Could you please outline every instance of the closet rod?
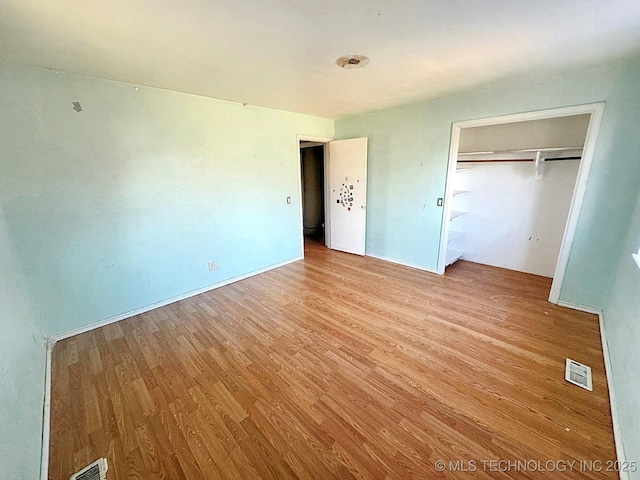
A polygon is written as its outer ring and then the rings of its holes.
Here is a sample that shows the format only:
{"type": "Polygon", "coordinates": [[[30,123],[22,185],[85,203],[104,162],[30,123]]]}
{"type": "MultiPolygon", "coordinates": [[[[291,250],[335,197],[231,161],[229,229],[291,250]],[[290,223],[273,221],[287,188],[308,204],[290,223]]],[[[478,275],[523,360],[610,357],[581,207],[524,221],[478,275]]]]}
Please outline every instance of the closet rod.
{"type": "MultiPolygon", "coordinates": [[[[485,163],[489,162],[493,163],[500,162],[528,162],[535,161],[535,158],[515,158],[513,159],[458,159],[457,162],[460,163],[485,163]]],[[[547,162],[552,161],[575,160],[580,160],[583,157],[575,156],[573,157],[561,157],[545,158],[544,161],[547,162]]]]}

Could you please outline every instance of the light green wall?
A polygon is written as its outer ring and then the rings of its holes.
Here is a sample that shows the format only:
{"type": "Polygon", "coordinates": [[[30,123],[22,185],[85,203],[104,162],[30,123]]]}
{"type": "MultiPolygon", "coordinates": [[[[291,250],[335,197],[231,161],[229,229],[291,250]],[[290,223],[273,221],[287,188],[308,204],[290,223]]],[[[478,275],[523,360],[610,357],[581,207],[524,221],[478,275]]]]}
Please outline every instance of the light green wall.
{"type": "MultiPolygon", "coordinates": [[[[632,78],[628,83],[620,85],[626,105],[620,109],[612,128],[615,132],[616,140],[623,143],[625,151],[616,150],[613,157],[623,165],[625,178],[618,183],[612,182],[607,193],[621,199],[617,210],[610,208],[605,212],[626,227],[625,234],[611,238],[611,248],[614,252],[613,268],[604,305],[604,323],[612,365],[612,380],[616,403],[621,422],[620,427],[627,461],[635,461],[640,470],[640,377],[638,368],[640,364],[640,271],[631,257],[631,253],[637,252],[640,245],[640,116],[637,111],[640,106],[640,67],[636,65],[628,70],[632,78]]],[[[640,479],[640,471],[630,473],[630,479],[640,479]]]]}
{"type": "Polygon", "coordinates": [[[637,104],[632,103],[637,89],[640,61],[635,60],[535,82],[517,84],[345,118],[336,121],[336,138],[367,136],[369,140],[368,181],[367,252],[436,271],[443,209],[436,206],[436,199],[444,194],[451,126],[458,121],[603,101],[607,103],[585,199],[561,295],[563,301],[593,306],[603,306],[604,288],[611,274],[611,266],[617,257],[610,238],[619,238],[624,232],[622,218],[632,184],[627,174],[635,140],[624,134],[622,122],[636,115],[637,104]]]}
{"type": "Polygon", "coordinates": [[[632,59],[625,62],[538,81],[518,84],[336,120],[336,138],[369,137],[367,252],[434,270],[437,266],[442,209],[436,206],[436,198],[443,196],[452,123],[458,121],[603,101],[606,106],[591,172],[560,299],[570,303],[604,308],[605,328],[612,359],[614,392],[620,412],[623,435],[628,461],[640,461],[640,379],[637,368],[640,363],[640,272],[631,261],[630,255],[640,241],[640,207],[638,201],[640,186],[640,123],[638,113],[640,102],[640,59],[632,59]]]}
{"type": "Polygon", "coordinates": [[[44,340],[40,328],[36,325],[33,310],[35,292],[29,292],[25,283],[24,273],[21,267],[15,260],[14,247],[9,239],[3,213],[0,208],[0,479],[13,480],[30,480],[38,478],[40,465],[42,421],[44,390],[45,354],[44,340]]]}
{"type": "MultiPolygon", "coordinates": [[[[631,257],[631,253],[637,252],[640,245],[640,137],[636,136],[637,143],[635,172],[628,172],[635,177],[635,192],[636,196],[635,211],[632,203],[627,210],[630,220],[628,232],[623,243],[618,246],[619,260],[616,265],[613,282],[604,308],[604,319],[613,370],[612,377],[618,412],[621,419],[621,430],[626,456],[629,461],[640,462],[640,379],[638,375],[638,369],[640,365],[640,270],[631,257]]],[[[631,478],[640,479],[640,471],[631,474],[631,478]]]]}
{"type": "Polygon", "coordinates": [[[0,325],[2,412],[15,420],[2,419],[0,434],[3,459],[0,478],[31,478],[40,456],[32,451],[41,433],[38,421],[43,407],[44,348],[40,333],[57,334],[301,256],[301,229],[297,134],[332,137],[334,124],[331,120],[22,66],[0,63],[0,252],[11,261],[17,276],[8,276],[2,262],[2,321],[0,325]],[[217,259],[220,269],[209,273],[206,262],[217,259]],[[80,102],[83,112],[71,109],[74,101],[80,102]],[[29,400],[22,401],[20,393],[28,394],[29,400]]]}
{"type": "Polygon", "coordinates": [[[47,332],[58,333],[301,256],[297,134],[333,136],[333,121],[189,95],[31,68],[4,65],[0,79],[1,116],[0,201],[17,262],[24,268],[28,291],[37,293],[36,314],[47,332]],[[219,271],[208,272],[207,261],[219,261],[219,271]],[[84,111],[77,113],[72,109],[72,101],[79,101],[84,111]]]}

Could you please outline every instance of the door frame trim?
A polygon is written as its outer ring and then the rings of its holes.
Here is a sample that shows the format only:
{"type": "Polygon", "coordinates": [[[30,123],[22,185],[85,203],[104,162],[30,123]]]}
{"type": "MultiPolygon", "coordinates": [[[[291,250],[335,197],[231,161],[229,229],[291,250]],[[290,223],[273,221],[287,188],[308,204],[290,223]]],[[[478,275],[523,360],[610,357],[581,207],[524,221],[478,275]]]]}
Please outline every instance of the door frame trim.
{"type": "Polygon", "coordinates": [[[328,175],[329,159],[328,144],[334,138],[314,136],[312,135],[296,134],[296,140],[298,164],[297,170],[298,176],[298,190],[300,221],[300,229],[299,229],[301,249],[301,257],[304,258],[304,211],[302,201],[303,196],[302,191],[303,187],[302,182],[302,167],[300,149],[300,141],[306,141],[315,142],[324,146],[324,203],[325,217],[324,221],[325,225],[325,246],[330,249],[330,230],[331,226],[328,200],[329,196],[328,175]]]}
{"type": "Polygon", "coordinates": [[[555,270],[548,302],[558,303],[571,249],[575,235],[576,229],[584,198],[605,106],[604,102],[587,104],[533,111],[478,119],[454,122],[452,126],[445,192],[445,200],[442,219],[440,245],[438,259],[438,273],[443,274],[445,270],[447,244],[449,233],[449,223],[448,219],[450,215],[453,190],[452,182],[456,168],[461,128],[466,128],[501,124],[585,114],[591,115],[577,177],[555,270]]]}

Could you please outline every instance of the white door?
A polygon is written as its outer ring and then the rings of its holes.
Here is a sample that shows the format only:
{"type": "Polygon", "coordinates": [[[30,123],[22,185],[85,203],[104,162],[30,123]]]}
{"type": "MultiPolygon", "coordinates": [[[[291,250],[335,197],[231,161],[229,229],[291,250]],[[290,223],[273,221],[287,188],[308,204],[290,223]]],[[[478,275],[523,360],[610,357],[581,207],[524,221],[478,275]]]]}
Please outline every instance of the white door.
{"type": "Polygon", "coordinates": [[[352,139],[329,142],[329,194],[330,216],[330,248],[360,255],[365,255],[366,205],[367,147],[367,138],[352,139]]]}

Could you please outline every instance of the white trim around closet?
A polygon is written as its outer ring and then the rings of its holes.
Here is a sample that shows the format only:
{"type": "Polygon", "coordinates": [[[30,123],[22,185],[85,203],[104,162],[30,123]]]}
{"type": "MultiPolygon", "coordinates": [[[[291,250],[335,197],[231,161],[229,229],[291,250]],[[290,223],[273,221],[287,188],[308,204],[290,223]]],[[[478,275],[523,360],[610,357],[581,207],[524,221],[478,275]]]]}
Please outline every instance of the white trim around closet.
{"type": "Polygon", "coordinates": [[[604,102],[596,103],[507,115],[488,118],[455,122],[452,126],[451,137],[445,193],[438,264],[438,273],[443,274],[445,269],[447,245],[447,241],[449,234],[449,219],[451,208],[453,189],[452,181],[455,174],[461,129],[465,128],[485,126],[586,114],[591,115],[582,157],[574,190],[560,250],[555,270],[549,298],[550,303],[558,303],[563,280],[567,265],[586,188],[604,110],[604,102]]]}

